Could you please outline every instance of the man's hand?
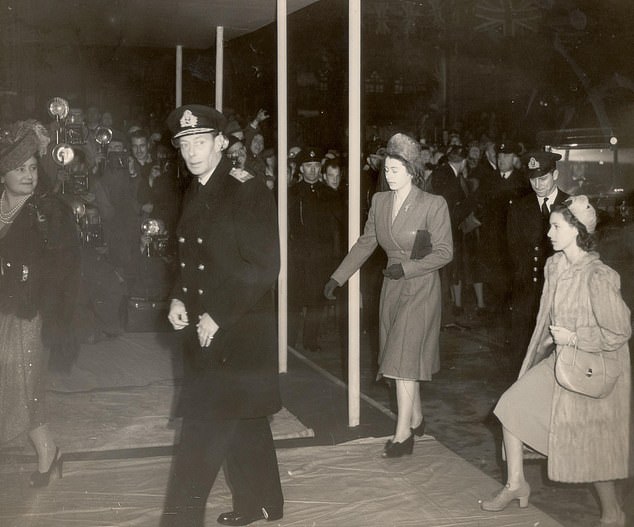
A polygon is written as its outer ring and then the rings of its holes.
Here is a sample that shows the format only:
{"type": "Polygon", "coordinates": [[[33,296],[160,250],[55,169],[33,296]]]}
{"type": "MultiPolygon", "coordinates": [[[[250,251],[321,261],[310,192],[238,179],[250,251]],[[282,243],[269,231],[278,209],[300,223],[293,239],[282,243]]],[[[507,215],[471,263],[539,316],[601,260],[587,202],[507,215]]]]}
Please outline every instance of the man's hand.
{"type": "Polygon", "coordinates": [[[264,109],[259,109],[258,113],[256,115],[255,119],[258,123],[262,122],[270,117],[269,113],[264,109]]]}
{"type": "Polygon", "coordinates": [[[205,313],[199,316],[199,321],[197,324],[197,331],[199,342],[201,347],[208,347],[211,343],[215,334],[219,328],[218,324],[211,318],[209,314],[205,313]]]}
{"type": "Polygon", "coordinates": [[[337,298],[334,294],[335,289],[341,285],[335,280],[331,278],[330,278],[324,287],[323,293],[325,297],[326,298],[330,300],[334,300],[337,298]]]}
{"type": "Polygon", "coordinates": [[[402,266],[399,262],[398,264],[392,264],[387,268],[383,270],[383,275],[388,278],[395,280],[401,279],[404,275],[404,271],[402,266]]]}
{"type": "Polygon", "coordinates": [[[187,313],[186,308],[182,301],[176,299],[172,299],[168,316],[168,319],[172,325],[175,330],[180,330],[188,326],[189,322],[187,313]]]}

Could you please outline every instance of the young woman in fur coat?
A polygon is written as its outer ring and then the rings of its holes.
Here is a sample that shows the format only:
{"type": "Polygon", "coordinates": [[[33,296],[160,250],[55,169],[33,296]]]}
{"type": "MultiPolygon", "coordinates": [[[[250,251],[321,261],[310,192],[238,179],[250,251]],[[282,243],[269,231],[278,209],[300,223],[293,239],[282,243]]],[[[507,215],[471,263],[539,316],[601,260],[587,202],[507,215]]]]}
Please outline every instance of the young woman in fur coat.
{"type": "Polygon", "coordinates": [[[518,380],[503,394],[494,411],[502,424],[507,466],[507,484],[496,496],[481,503],[482,509],[489,511],[502,511],[511,501],[518,500],[521,508],[527,506],[530,490],[523,471],[523,443],[547,456],[549,478],[555,481],[575,483],[592,482],[599,497],[601,508],[600,527],[625,526],[625,515],[616,497],[615,480],[629,478],[633,464],[630,448],[631,412],[631,373],[628,343],[631,333],[630,311],[621,297],[619,275],[600,261],[598,254],[593,252],[596,212],[585,196],[575,196],[552,208],[548,236],[556,252],[545,264],[545,283],[536,324],[518,380]],[[587,352],[604,352],[619,362],[620,374],[613,390],[604,398],[594,398],[567,390],[558,383],[555,376],[556,353],[550,352],[554,344],[558,351],[563,346],[570,345],[587,352]]]}

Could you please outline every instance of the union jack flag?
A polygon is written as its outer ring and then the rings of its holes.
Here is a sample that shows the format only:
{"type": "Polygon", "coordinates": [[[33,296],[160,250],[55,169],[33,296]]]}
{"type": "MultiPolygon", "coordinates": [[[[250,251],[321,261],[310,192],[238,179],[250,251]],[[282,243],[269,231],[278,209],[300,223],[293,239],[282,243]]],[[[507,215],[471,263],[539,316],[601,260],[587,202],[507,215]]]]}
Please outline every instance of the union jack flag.
{"type": "Polygon", "coordinates": [[[516,36],[519,32],[523,32],[527,31],[536,32],[538,28],[538,24],[541,18],[540,11],[531,0],[479,0],[475,6],[474,15],[482,21],[475,28],[475,30],[484,32],[495,31],[510,37],[516,36]]]}

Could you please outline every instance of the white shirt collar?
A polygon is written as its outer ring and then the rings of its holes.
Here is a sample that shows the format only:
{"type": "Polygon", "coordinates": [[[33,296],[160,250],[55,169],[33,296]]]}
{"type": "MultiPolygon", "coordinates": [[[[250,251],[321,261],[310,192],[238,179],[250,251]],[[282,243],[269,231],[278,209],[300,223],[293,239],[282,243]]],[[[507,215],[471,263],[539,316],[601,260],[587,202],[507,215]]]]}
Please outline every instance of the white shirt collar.
{"type": "Polygon", "coordinates": [[[199,184],[203,185],[204,187],[209,180],[210,179],[213,172],[213,171],[214,170],[210,171],[206,174],[202,176],[199,176],[198,179],[199,184]]]}
{"type": "MultiPolygon", "coordinates": [[[[550,210],[555,201],[558,192],[558,188],[556,186],[554,190],[554,191],[550,193],[547,197],[548,199],[546,203],[549,210],[550,210]]],[[[545,198],[539,198],[538,196],[538,203],[540,207],[540,209],[543,203],[545,198]]]]}

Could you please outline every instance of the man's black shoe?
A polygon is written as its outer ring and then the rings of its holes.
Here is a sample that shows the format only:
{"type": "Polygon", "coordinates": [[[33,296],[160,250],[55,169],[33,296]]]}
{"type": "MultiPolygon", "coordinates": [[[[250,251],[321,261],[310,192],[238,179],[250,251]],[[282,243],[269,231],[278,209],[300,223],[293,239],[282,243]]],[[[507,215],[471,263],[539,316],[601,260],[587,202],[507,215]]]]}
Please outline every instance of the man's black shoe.
{"type": "Polygon", "coordinates": [[[244,526],[259,520],[264,519],[268,521],[273,521],[281,519],[283,517],[283,513],[281,509],[265,508],[263,507],[260,511],[250,512],[231,511],[220,514],[217,519],[217,522],[223,525],[236,526],[244,526]]]}

